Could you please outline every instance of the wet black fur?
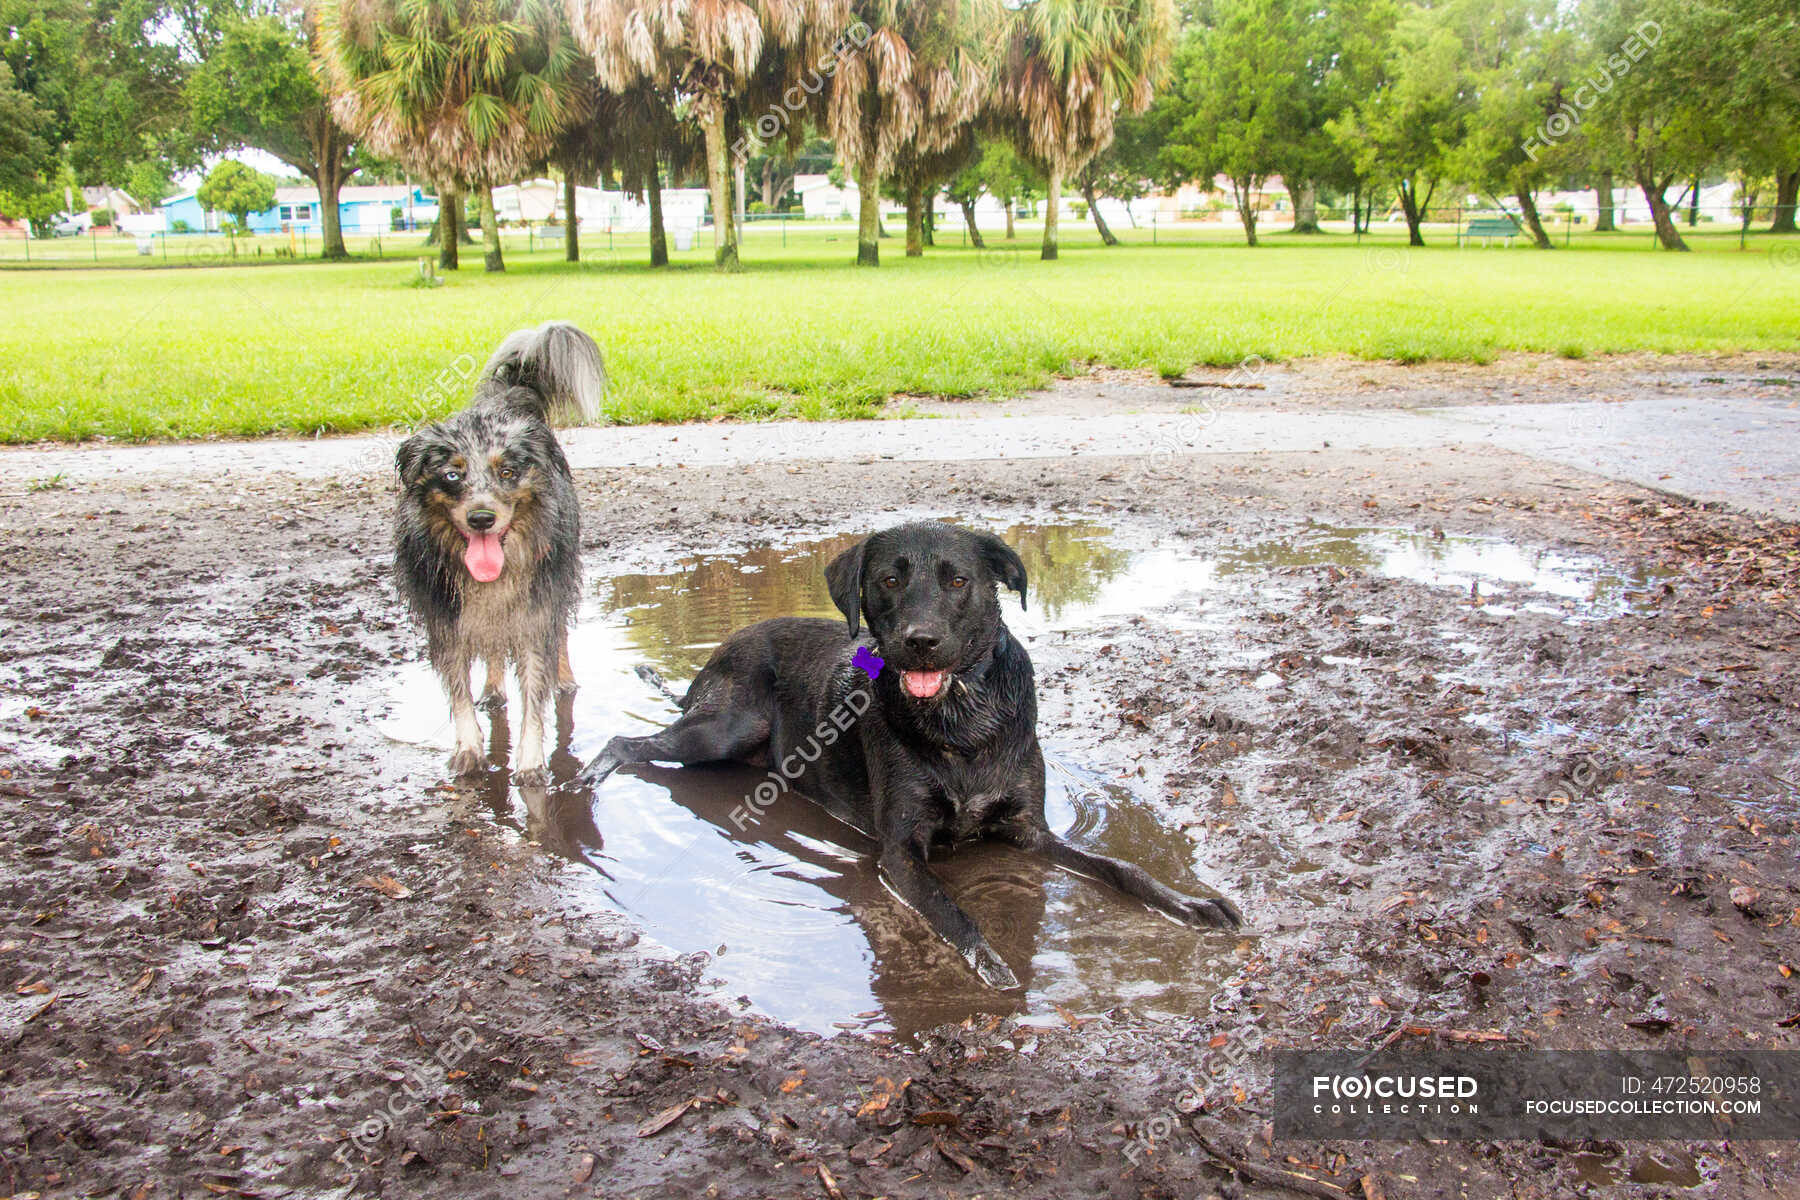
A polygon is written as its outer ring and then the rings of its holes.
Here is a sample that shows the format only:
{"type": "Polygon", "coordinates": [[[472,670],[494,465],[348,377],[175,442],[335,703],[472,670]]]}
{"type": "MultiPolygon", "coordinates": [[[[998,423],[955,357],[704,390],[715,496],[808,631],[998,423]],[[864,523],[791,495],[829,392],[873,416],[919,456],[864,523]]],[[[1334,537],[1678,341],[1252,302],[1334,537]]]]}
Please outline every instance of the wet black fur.
{"type": "Polygon", "coordinates": [[[932,522],[883,530],[839,556],[826,568],[828,587],[846,622],[787,618],[764,621],[733,634],[713,655],[682,700],[683,716],[659,734],[637,738],[615,737],[583,773],[596,783],[621,764],[657,760],[689,764],[735,760],[776,767],[771,778],[792,778],[794,788],[879,842],[879,866],[887,883],[993,987],[1015,987],[1017,978],[925,865],[934,847],[977,839],[1003,840],[1100,880],[1187,924],[1235,927],[1241,918],[1229,900],[1187,897],[1150,878],[1140,867],[1070,847],[1050,831],[1044,815],[1044,762],[1037,738],[1034,673],[1028,655],[1001,620],[998,585],[1025,595],[1026,577],[1020,557],[998,537],[932,522]],[[940,669],[951,672],[936,698],[921,700],[902,689],[899,671],[940,669]],[[885,665],[873,682],[852,662],[863,620],[885,665]],[[860,693],[867,708],[843,734],[842,715],[860,693]]]}

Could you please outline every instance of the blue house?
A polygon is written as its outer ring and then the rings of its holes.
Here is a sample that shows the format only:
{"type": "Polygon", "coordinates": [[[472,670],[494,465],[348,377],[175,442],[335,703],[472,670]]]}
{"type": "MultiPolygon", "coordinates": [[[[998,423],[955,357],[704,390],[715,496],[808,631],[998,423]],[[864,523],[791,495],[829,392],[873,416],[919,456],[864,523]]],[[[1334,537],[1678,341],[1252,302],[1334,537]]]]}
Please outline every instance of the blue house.
{"type": "MultiPolygon", "coordinates": [[[[401,228],[427,225],[437,217],[437,199],[415,185],[343,186],[339,196],[340,227],[345,234],[369,234],[390,231],[399,221],[401,228]]],[[[323,230],[323,217],[317,189],[306,187],[277,187],[275,204],[269,209],[248,215],[250,231],[260,234],[289,232],[316,236],[323,230]]],[[[181,221],[183,230],[194,232],[216,232],[230,215],[202,209],[194,190],[166,199],[161,207],[167,230],[173,232],[181,221]]]]}

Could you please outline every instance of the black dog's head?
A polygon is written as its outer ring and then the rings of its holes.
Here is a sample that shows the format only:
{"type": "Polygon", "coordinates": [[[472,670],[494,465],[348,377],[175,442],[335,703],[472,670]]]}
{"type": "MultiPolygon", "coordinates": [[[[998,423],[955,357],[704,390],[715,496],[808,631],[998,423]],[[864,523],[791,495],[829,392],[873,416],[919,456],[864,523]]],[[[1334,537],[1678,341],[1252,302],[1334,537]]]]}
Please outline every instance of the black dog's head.
{"type": "Polygon", "coordinates": [[[931,701],[945,694],[950,674],[973,665],[991,653],[1002,626],[996,585],[1003,584],[1025,598],[1027,576],[1019,555],[996,536],[933,522],[909,524],[878,532],[835,558],[825,570],[831,598],[846,617],[852,638],[865,618],[882,658],[899,672],[903,689],[914,698],[931,701]]]}
{"type": "Polygon", "coordinates": [[[549,430],[540,420],[508,415],[496,416],[471,410],[423,429],[406,440],[397,451],[396,464],[405,493],[433,541],[461,557],[471,576],[481,582],[494,582],[504,570],[506,544],[529,532],[536,514],[538,494],[552,468],[556,451],[549,430]]]}

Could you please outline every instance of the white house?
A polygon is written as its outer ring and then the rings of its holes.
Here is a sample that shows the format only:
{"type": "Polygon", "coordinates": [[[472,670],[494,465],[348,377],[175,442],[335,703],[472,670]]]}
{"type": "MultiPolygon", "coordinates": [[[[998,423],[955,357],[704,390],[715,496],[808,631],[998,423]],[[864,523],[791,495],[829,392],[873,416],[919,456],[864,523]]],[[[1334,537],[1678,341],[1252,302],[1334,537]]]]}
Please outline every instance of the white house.
{"type": "MultiPolygon", "coordinates": [[[[648,230],[650,223],[648,206],[620,192],[579,186],[576,190],[576,214],[585,232],[620,232],[648,230]]],[[[564,219],[564,192],[562,183],[545,178],[494,188],[495,208],[502,222],[559,223],[564,219]]],[[[661,193],[664,227],[670,233],[696,230],[703,222],[709,198],[705,188],[684,189],[664,188],[661,193]]]]}

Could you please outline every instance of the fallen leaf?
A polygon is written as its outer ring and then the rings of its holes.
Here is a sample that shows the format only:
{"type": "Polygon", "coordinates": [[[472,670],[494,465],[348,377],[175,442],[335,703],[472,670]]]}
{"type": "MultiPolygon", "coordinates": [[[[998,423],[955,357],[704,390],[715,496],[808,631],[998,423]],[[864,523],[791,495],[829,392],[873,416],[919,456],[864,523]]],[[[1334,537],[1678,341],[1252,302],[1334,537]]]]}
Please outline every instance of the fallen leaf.
{"type": "Polygon", "coordinates": [[[413,895],[412,890],[401,883],[391,875],[381,875],[366,878],[360,881],[360,885],[371,888],[393,899],[403,899],[413,895]]]}

